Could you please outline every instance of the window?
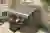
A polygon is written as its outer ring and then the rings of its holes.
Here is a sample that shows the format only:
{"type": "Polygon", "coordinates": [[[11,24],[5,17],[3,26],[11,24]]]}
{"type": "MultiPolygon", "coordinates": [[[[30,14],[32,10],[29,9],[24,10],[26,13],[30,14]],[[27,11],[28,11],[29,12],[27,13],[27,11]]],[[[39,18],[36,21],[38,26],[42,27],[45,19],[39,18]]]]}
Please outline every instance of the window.
{"type": "Polygon", "coordinates": [[[7,12],[2,12],[2,16],[7,16],[7,12]]]}
{"type": "Polygon", "coordinates": [[[6,4],[6,0],[0,0],[0,4],[6,4]]]}

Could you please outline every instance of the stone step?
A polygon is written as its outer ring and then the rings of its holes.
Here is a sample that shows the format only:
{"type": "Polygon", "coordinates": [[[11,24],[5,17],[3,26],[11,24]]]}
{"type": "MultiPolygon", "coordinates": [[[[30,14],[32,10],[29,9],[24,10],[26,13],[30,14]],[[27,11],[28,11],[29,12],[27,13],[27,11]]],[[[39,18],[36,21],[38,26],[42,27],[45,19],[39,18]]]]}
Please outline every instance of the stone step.
{"type": "Polygon", "coordinates": [[[50,21],[48,21],[48,24],[50,24],[50,21]]]}
{"type": "Polygon", "coordinates": [[[50,15],[48,15],[48,20],[50,20],[50,15]]]}
{"type": "Polygon", "coordinates": [[[48,10],[50,13],[50,6],[48,6],[48,10]]]}
{"type": "Polygon", "coordinates": [[[50,20],[50,11],[48,11],[48,20],[50,20]]]}

